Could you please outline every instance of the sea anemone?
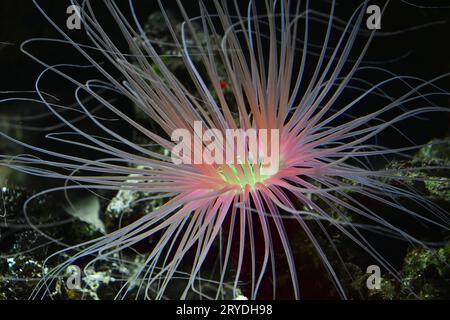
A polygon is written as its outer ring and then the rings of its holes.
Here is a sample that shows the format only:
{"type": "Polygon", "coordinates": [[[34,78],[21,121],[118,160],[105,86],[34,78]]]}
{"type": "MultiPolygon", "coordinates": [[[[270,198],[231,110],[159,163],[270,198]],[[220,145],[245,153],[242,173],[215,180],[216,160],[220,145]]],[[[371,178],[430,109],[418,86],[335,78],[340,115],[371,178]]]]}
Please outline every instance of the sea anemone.
{"type": "Polygon", "coordinates": [[[408,173],[443,168],[434,166],[387,168],[380,165],[393,157],[407,157],[418,148],[396,124],[449,109],[435,102],[449,92],[437,85],[448,73],[427,81],[411,76],[398,76],[377,64],[363,63],[371,41],[381,31],[365,29],[368,2],[363,1],[346,21],[335,17],[336,4],[332,0],[326,13],[317,12],[306,2],[282,0],[250,1],[243,6],[236,1],[199,2],[200,15],[190,18],[181,1],[176,1],[183,21],[180,27],[173,25],[162,1],[158,2],[172,39],[171,50],[189,78],[180,77],[167,64],[158,47],[160,43],[150,38],[130,3],[130,20],[114,1],[104,0],[103,7],[113,19],[122,40],[118,43],[105,31],[90,1],[78,3],[82,28],[90,39],[90,46],[75,41],[36,4],[63,38],[38,40],[72,46],[86,63],[48,64],[26,49],[35,39],[23,43],[23,51],[46,68],[35,81],[37,100],[64,125],[64,132],[47,134],[48,138],[73,147],[66,151],[27,144],[0,132],[1,137],[27,148],[32,154],[2,155],[0,165],[30,174],[63,181],[63,185],[41,193],[79,189],[145,192],[147,201],[158,198],[162,203],[140,218],[98,238],[59,250],[47,259],[66,256],[66,260],[46,272],[33,293],[32,298],[45,296],[52,283],[71,265],[88,260],[86,268],[151,238],[144,261],[118,292],[117,298],[124,297],[130,288],[137,288],[144,298],[223,298],[227,289],[236,298],[240,289],[251,299],[262,297],[262,288],[275,298],[288,289],[292,298],[302,298],[301,276],[299,266],[303,259],[293,247],[298,234],[306,235],[340,296],[346,298],[346,289],[329,256],[330,250],[340,257],[331,234],[340,233],[371,257],[372,261],[395,279],[401,278],[398,271],[369,240],[368,231],[403,240],[413,246],[430,246],[384,214],[383,210],[394,209],[405,220],[449,230],[448,213],[415,190],[410,184],[426,178],[408,173]],[[249,158],[223,162],[217,161],[234,142],[217,139],[228,130],[252,131],[258,141],[267,141],[266,150],[251,150],[250,138],[240,145],[249,158]],[[68,107],[43,90],[46,77],[51,74],[74,86],[75,103],[68,107]],[[382,146],[378,139],[386,131],[392,131],[406,143],[399,147],[382,146]],[[131,139],[117,131],[118,123],[131,127],[136,136],[131,139]],[[138,121],[129,114],[132,104],[147,120],[138,121]],[[188,133],[190,137],[181,144],[173,138],[174,132],[188,133]],[[78,74],[93,71],[96,77],[86,80],[78,74]],[[176,161],[195,157],[199,154],[202,161],[176,161]],[[406,198],[414,205],[412,209],[404,204],[406,198]],[[180,145],[183,153],[172,153],[180,145]],[[330,246],[324,249],[323,238],[330,246]]]}

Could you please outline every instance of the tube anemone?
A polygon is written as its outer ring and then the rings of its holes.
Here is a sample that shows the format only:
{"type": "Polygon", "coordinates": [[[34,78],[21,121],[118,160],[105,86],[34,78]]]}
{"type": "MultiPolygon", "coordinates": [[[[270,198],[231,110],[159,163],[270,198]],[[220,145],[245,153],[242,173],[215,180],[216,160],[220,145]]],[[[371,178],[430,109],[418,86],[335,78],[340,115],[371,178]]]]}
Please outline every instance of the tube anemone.
{"type": "MultiPolygon", "coordinates": [[[[364,29],[367,3],[363,1],[346,21],[336,18],[334,0],[325,14],[313,10],[308,1],[249,1],[245,9],[236,2],[213,1],[212,9],[200,2],[200,15],[191,18],[179,0],[178,7],[184,20],[179,29],[172,24],[162,1],[158,2],[173,40],[171,44],[189,79],[181,79],[166,64],[153,39],[149,38],[130,4],[132,19],[127,19],[114,1],[105,0],[103,4],[120,32],[121,44],[115,42],[104,29],[90,1],[79,2],[83,29],[91,41],[90,45],[80,44],[48,17],[40,5],[35,4],[64,38],[58,40],[40,39],[71,46],[86,61],[85,65],[64,63],[50,65],[27,50],[33,39],[22,44],[23,51],[46,68],[36,80],[37,100],[65,126],[65,132],[48,134],[51,139],[100,155],[94,159],[72,153],[29,145],[0,132],[1,137],[29,149],[34,155],[1,156],[1,165],[34,175],[61,180],[64,185],[49,191],[81,189],[142,192],[164,202],[137,220],[99,238],[62,249],[48,257],[69,256],[65,261],[45,274],[32,295],[33,299],[45,296],[49,287],[68,266],[89,258],[88,266],[107,259],[149,238],[153,239],[143,263],[125,283],[117,298],[123,298],[130,288],[137,286],[142,297],[151,299],[200,297],[214,299],[223,298],[227,289],[236,297],[240,287],[251,300],[260,297],[263,286],[275,299],[280,293],[280,281],[296,300],[302,297],[302,275],[299,266],[303,259],[293,247],[294,238],[300,233],[306,235],[340,296],[346,298],[346,291],[320,238],[328,240],[331,248],[339,256],[330,234],[334,232],[346,237],[396,280],[402,277],[366,235],[371,231],[401,239],[413,246],[431,246],[394,222],[375,207],[395,209],[405,218],[449,231],[448,212],[419,194],[407,183],[426,179],[407,173],[448,168],[434,166],[385,169],[375,164],[393,156],[408,157],[408,152],[420,148],[404,136],[405,146],[391,148],[380,145],[377,139],[384,131],[393,130],[402,138],[398,123],[432,113],[449,111],[447,107],[436,104],[436,98],[448,96],[449,92],[435,84],[449,74],[427,81],[411,76],[399,76],[375,64],[365,64],[363,59],[376,32],[364,29]],[[207,144],[195,131],[195,122],[224,136],[227,130],[256,130],[259,140],[261,130],[278,130],[277,140],[269,140],[268,151],[279,147],[277,170],[268,174],[262,173],[263,158],[258,152],[254,163],[206,161],[202,163],[175,163],[167,153],[178,145],[170,139],[175,130],[185,130],[191,137],[185,145],[188,156],[214,146],[217,153],[225,154],[227,144],[211,138],[207,144]],[[68,107],[91,124],[85,128],[68,115],[65,108],[44,92],[43,84],[50,73],[73,86],[76,103],[68,107]],[[119,96],[140,110],[153,125],[142,124],[110,96],[119,96]],[[115,130],[117,120],[130,127],[144,144],[125,137],[115,130]],[[78,78],[74,70],[94,69],[98,77],[86,81],[78,78]],[[414,203],[416,209],[403,205],[404,198],[414,203]],[[371,82],[366,74],[372,74],[381,81],[371,82]],[[201,288],[202,283],[210,284],[207,292],[201,288]],[[390,90],[394,87],[398,89],[396,96],[390,90]]],[[[244,151],[249,152],[250,143],[244,143],[244,151]]]]}

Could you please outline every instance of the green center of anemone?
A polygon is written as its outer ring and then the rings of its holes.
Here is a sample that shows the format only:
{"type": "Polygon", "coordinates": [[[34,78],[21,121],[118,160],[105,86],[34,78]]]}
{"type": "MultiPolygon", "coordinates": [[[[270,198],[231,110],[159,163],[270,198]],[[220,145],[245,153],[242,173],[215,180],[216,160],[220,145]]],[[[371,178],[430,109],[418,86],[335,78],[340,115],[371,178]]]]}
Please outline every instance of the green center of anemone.
{"type": "Polygon", "coordinates": [[[238,185],[243,189],[248,185],[253,189],[257,183],[263,183],[267,179],[271,177],[275,173],[267,174],[263,168],[263,163],[258,163],[256,164],[225,164],[219,168],[218,172],[221,177],[226,183],[238,185]]]}

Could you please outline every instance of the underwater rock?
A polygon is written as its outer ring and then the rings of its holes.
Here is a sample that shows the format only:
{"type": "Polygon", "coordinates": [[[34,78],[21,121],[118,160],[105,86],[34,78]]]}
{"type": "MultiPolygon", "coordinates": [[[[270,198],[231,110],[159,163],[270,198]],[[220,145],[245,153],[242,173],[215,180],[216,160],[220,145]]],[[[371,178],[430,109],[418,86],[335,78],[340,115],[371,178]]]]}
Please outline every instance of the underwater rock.
{"type": "Polygon", "coordinates": [[[400,273],[402,278],[401,282],[396,281],[389,277],[382,278],[380,290],[374,290],[370,291],[369,297],[377,299],[440,299],[446,300],[450,299],[450,290],[448,283],[450,276],[450,269],[447,262],[450,261],[450,242],[444,246],[434,249],[418,248],[410,249],[405,257],[403,267],[400,273]]]}
{"type": "Polygon", "coordinates": [[[127,190],[120,190],[111,200],[103,214],[101,214],[101,218],[106,227],[106,230],[110,232],[116,230],[120,227],[128,224],[142,217],[162,205],[162,199],[149,199],[150,195],[144,192],[127,190]]]}
{"type": "MultiPolygon", "coordinates": [[[[50,254],[64,248],[64,244],[76,244],[99,237],[101,235],[94,226],[68,215],[63,208],[59,206],[60,202],[50,195],[43,195],[29,202],[24,212],[24,203],[34,195],[28,191],[21,189],[14,189],[3,187],[1,190],[0,203],[0,299],[16,300],[21,299],[28,299],[39,281],[48,274],[51,269],[57,265],[58,259],[45,260],[50,254]]],[[[98,297],[97,289],[111,277],[106,271],[93,272],[84,280],[87,289],[82,292],[91,299],[98,297]]],[[[74,298],[73,291],[64,289],[66,277],[62,276],[52,283],[46,296],[55,299],[67,299],[74,298]]],[[[65,254],[61,254],[61,258],[68,258],[65,254]]],[[[115,270],[111,266],[109,270],[115,270]]]]}
{"type": "MultiPolygon", "coordinates": [[[[75,300],[113,300],[123,285],[131,276],[131,265],[126,266],[120,263],[120,257],[116,255],[115,260],[102,261],[94,266],[90,266],[86,268],[81,268],[77,265],[73,265],[69,266],[58,285],[59,291],[61,295],[64,299],[75,300]]],[[[135,298],[135,291],[132,287],[128,292],[126,298],[131,299],[135,298]]],[[[142,265],[136,261],[135,266],[142,265]]]]}
{"type": "MultiPolygon", "coordinates": [[[[334,243],[345,253],[346,261],[345,268],[338,268],[345,287],[349,288],[348,297],[358,299],[450,299],[450,289],[447,282],[450,277],[450,268],[448,264],[450,260],[450,235],[446,232],[439,232],[432,232],[434,238],[429,238],[427,234],[418,234],[422,236],[419,240],[432,242],[428,248],[402,246],[393,242],[388,246],[381,246],[399,254],[397,266],[401,281],[396,280],[390,274],[382,274],[380,290],[368,290],[366,283],[370,274],[365,273],[365,267],[371,262],[351,255],[352,250],[345,241],[334,243]]],[[[450,151],[450,138],[444,140],[436,140],[419,150],[410,161],[400,160],[389,163],[388,168],[397,169],[408,167],[430,167],[434,170],[419,170],[406,173],[408,177],[420,177],[420,180],[407,180],[406,187],[410,187],[420,191],[424,196],[430,199],[446,212],[450,212],[450,151]]],[[[390,180],[391,185],[398,186],[398,181],[390,180]]],[[[409,201],[407,205],[414,205],[414,201],[409,201]]]]}
{"type": "MultiPolygon", "coordinates": [[[[41,279],[46,270],[43,266],[43,262],[51,248],[53,248],[53,243],[39,232],[37,228],[46,224],[55,223],[62,220],[58,217],[58,209],[54,206],[52,201],[48,201],[48,197],[42,197],[30,203],[25,216],[23,209],[23,205],[28,198],[32,195],[28,192],[23,190],[16,190],[5,187],[1,189],[0,222],[0,298],[3,299],[27,299],[32,291],[37,282],[41,279]],[[36,227],[32,228],[29,223],[33,223],[36,227]]],[[[45,233],[48,237],[55,238],[59,238],[58,232],[51,228],[46,228],[45,233]]]]}
{"type": "Polygon", "coordinates": [[[100,199],[93,195],[85,195],[76,199],[71,199],[70,204],[65,207],[66,212],[91,226],[95,229],[104,234],[105,232],[105,227],[99,216],[100,212],[100,199]]]}

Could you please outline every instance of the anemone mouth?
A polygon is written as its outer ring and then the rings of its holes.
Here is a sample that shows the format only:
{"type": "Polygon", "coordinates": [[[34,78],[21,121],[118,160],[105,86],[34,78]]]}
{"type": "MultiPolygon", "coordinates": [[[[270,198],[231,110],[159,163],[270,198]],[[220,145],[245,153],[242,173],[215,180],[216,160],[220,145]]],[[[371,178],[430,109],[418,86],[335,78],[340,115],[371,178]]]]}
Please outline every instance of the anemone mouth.
{"type": "Polygon", "coordinates": [[[265,183],[267,179],[271,178],[275,174],[279,172],[280,163],[279,163],[274,166],[279,168],[275,171],[267,173],[264,169],[266,165],[261,162],[254,164],[229,164],[223,165],[218,168],[218,173],[222,180],[228,184],[239,186],[240,190],[246,189],[247,185],[251,189],[256,188],[259,183],[265,183]]]}
{"type": "MultiPolygon", "coordinates": [[[[220,162],[213,162],[214,170],[221,181],[227,185],[231,185],[239,190],[243,190],[248,187],[251,189],[257,188],[257,184],[266,184],[267,180],[277,174],[281,169],[283,165],[283,150],[280,150],[280,145],[283,140],[283,136],[280,140],[279,129],[270,129],[270,133],[265,129],[256,130],[254,129],[246,130],[238,129],[238,134],[232,139],[226,139],[218,148],[216,151],[224,154],[219,158],[220,162]]],[[[229,138],[228,133],[225,135],[229,138]]]]}

